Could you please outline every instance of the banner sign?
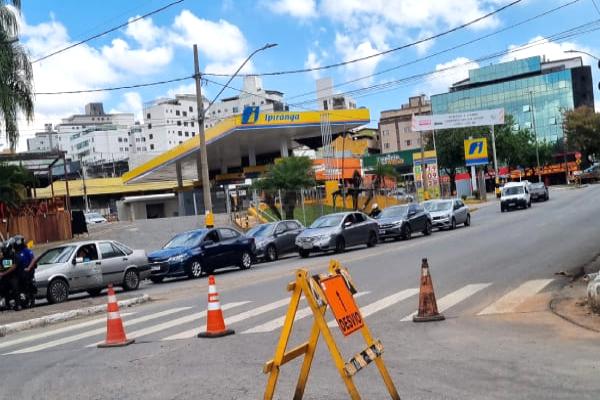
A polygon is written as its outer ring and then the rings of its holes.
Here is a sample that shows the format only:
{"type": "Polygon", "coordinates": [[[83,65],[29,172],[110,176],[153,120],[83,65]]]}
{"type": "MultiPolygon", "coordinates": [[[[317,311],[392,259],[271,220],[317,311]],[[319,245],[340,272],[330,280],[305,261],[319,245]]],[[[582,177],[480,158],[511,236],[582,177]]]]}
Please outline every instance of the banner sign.
{"type": "Polygon", "coordinates": [[[467,166],[471,166],[482,165],[488,164],[489,160],[488,159],[487,142],[486,138],[478,138],[474,139],[468,139],[464,140],[465,161],[467,166]]]}
{"type": "Polygon", "coordinates": [[[430,131],[436,129],[443,129],[467,127],[498,125],[504,124],[504,109],[494,109],[490,110],[484,110],[447,114],[423,115],[414,115],[412,118],[412,131],[416,132],[423,131],[430,131]]]}

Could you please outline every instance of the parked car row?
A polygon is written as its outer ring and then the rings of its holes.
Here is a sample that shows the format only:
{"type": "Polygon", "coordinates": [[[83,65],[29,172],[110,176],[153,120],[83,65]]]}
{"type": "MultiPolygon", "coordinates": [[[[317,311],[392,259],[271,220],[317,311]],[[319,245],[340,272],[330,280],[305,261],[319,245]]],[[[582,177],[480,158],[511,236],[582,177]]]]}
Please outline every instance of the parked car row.
{"type": "Polygon", "coordinates": [[[109,240],[76,242],[58,246],[48,250],[39,257],[35,277],[38,287],[38,295],[53,303],[65,302],[71,293],[86,292],[95,297],[109,284],[120,286],[125,290],[137,290],[141,280],[148,279],[155,283],[161,283],[165,278],[176,277],[198,278],[221,268],[236,266],[242,269],[248,269],[258,260],[272,262],[284,255],[297,252],[303,259],[314,253],[333,251],[339,253],[351,247],[364,245],[371,248],[387,238],[409,240],[416,232],[428,236],[434,228],[453,229],[459,224],[470,225],[470,212],[461,200],[432,200],[421,204],[413,203],[385,208],[375,219],[361,212],[341,212],[322,216],[305,228],[298,220],[288,220],[259,225],[244,234],[227,227],[203,228],[177,234],[159,250],[146,254],[145,250],[133,250],[121,243],[109,240]]]}

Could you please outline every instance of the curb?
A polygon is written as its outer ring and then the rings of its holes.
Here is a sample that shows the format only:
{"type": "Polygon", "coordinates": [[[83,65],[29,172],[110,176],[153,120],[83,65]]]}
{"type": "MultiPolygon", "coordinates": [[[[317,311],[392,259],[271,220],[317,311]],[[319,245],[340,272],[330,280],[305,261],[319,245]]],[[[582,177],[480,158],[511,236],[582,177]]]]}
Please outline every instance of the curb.
{"type": "MultiPolygon", "coordinates": [[[[99,305],[53,314],[46,316],[23,321],[16,322],[4,325],[0,325],[0,338],[10,334],[22,331],[46,326],[75,319],[82,316],[87,316],[97,314],[106,311],[106,305],[99,305]]],[[[119,301],[118,304],[120,308],[130,307],[134,305],[141,304],[152,300],[148,293],[141,296],[125,300],[119,301]]]]}

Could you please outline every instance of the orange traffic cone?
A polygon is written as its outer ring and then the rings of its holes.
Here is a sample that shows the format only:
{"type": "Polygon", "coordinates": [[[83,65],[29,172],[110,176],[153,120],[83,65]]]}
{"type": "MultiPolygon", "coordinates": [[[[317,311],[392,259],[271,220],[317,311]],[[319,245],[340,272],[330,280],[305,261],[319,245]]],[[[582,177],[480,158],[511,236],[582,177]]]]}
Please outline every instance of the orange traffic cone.
{"type": "Polygon", "coordinates": [[[207,324],[206,331],[198,334],[198,338],[215,338],[230,335],[235,333],[236,331],[226,328],[219,300],[218,293],[216,289],[215,279],[213,275],[209,275],[207,317],[207,324]]]}
{"type": "Polygon", "coordinates": [[[444,320],[446,318],[441,314],[438,311],[432,280],[429,270],[428,262],[426,258],[422,259],[421,276],[418,313],[413,318],[413,322],[423,322],[444,320]]]}
{"type": "Polygon", "coordinates": [[[108,347],[117,347],[129,345],[135,341],[133,339],[129,340],[127,339],[120,314],[118,304],[112,284],[108,284],[107,329],[106,341],[98,345],[99,348],[108,347]]]}

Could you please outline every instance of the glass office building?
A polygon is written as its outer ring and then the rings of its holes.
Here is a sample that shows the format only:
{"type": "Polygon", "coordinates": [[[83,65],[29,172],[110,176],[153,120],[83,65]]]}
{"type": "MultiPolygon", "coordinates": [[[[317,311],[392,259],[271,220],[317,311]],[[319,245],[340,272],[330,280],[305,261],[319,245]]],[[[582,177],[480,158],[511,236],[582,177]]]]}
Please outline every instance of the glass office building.
{"type": "Polygon", "coordinates": [[[581,57],[549,62],[538,56],[487,66],[469,71],[469,79],[453,84],[448,93],[431,96],[432,114],[438,114],[462,112],[487,109],[504,108],[505,114],[513,117],[514,129],[528,129],[533,131],[534,120],[539,140],[555,141],[563,136],[561,111],[571,109],[584,105],[594,108],[593,87],[591,68],[583,65],[581,57]]]}

